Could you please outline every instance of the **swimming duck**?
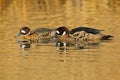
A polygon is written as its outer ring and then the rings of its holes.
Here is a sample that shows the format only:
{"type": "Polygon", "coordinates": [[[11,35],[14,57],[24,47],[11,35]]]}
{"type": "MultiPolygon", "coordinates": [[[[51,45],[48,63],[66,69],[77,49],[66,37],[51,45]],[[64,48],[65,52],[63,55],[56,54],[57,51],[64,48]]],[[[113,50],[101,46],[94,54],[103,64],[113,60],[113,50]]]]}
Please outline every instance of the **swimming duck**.
{"type": "Polygon", "coordinates": [[[63,26],[64,27],[60,27],[56,29],[56,37],[58,37],[60,41],[62,41],[64,43],[79,44],[82,42],[87,42],[94,43],[96,41],[104,40],[108,40],[113,38],[114,37],[110,35],[106,35],[100,32],[104,30],[93,29],[95,28],[83,27],[79,27],[75,28],[70,31],[69,30],[69,29],[63,26]]]}
{"type": "Polygon", "coordinates": [[[113,38],[113,36],[109,35],[107,35],[100,32],[105,30],[100,30],[92,28],[84,27],[78,27],[76,28],[75,28],[70,31],[70,35],[72,35],[74,37],[83,38],[83,40],[99,40],[97,39],[102,40],[109,40],[113,38]]]}
{"type": "Polygon", "coordinates": [[[54,38],[55,30],[54,29],[44,28],[39,28],[32,31],[29,29],[31,28],[29,28],[25,26],[26,27],[22,27],[19,32],[17,36],[16,35],[17,38],[22,35],[23,37],[23,39],[25,39],[29,40],[33,42],[40,42],[47,43],[51,41],[52,41],[56,40],[54,38]]]}

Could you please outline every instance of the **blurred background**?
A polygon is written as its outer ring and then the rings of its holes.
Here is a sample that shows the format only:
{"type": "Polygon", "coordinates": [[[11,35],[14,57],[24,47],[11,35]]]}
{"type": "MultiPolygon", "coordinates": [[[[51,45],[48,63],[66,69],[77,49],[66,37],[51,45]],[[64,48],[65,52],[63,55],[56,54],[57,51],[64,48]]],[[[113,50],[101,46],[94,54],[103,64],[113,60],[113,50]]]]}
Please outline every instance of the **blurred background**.
{"type": "Polygon", "coordinates": [[[119,56],[120,50],[120,15],[120,0],[0,0],[0,80],[119,80],[120,78],[119,73],[120,75],[120,54],[119,56]],[[21,49],[20,45],[16,43],[15,35],[19,32],[19,29],[23,26],[27,26],[31,28],[33,30],[37,28],[43,27],[56,28],[60,26],[65,26],[69,28],[70,29],[80,26],[85,26],[103,30],[105,34],[110,34],[114,36],[114,40],[113,40],[109,42],[104,42],[94,48],[78,50],[68,50],[64,52],[61,52],[57,51],[55,46],[37,46],[33,44],[32,44],[30,49],[21,49]]]}
{"type": "Polygon", "coordinates": [[[87,26],[100,28],[109,27],[107,28],[112,28],[119,25],[117,22],[119,19],[119,15],[120,9],[119,11],[120,1],[118,0],[96,0],[98,1],[92,0],[34,0],[36,1],[30,0],[0,0],[0,23],[3,24],[1,27],[13,25],[15,28],[19,28],[25,25],[36,28],[39,27],[58,27],[63,25],[72,28],[72,27],[81,26],[87,26]],[[107,25],[111,23],[111,21],[113,25],[107,25]]]}

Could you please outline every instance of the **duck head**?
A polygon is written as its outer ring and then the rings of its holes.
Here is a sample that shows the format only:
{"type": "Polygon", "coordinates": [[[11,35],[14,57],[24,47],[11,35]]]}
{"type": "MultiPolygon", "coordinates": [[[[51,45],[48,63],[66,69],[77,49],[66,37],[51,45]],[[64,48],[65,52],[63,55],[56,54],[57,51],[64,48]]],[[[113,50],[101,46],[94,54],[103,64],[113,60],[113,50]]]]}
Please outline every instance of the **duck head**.
{"type": "Polygon", "coordinates": [[[22,35],[25,36],[25,35],[29,35],[31,32],[31,30],[27,27],[22,27],[16,37],[18,37],[22,35]]]}
{"type": "Polygon", "coordinates": [[[68,40],[69,34],[69,29],[63,26],[56,29],[55,37],[59,39],[57,40],[63,41],[61,42],[66,42],[68,40]]]}
{"type": "Polygon", "coordinates": [[[69,31],[68,28],[67,28],[63,26],[56,29],[56,37],[61,38],[59,37],[68,36],[69,35],[69,31]]]}

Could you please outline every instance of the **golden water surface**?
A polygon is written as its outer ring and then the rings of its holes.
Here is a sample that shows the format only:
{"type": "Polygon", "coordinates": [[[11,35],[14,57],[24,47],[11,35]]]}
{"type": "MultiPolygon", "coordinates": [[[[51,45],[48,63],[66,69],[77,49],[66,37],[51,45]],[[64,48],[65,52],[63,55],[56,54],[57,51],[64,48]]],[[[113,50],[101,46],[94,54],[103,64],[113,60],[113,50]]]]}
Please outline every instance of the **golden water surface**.
{"type": "Polygon", "coordinates": [[[120,80],[120,1],[118,0],[0,0],[0,80],[120,80]],[[93,48],[74,50],[72,49],[64,51],[57,51],[55,45],[37,46],[34,44],[31,45],[31,48],[27,49],[22,49],[19,44],[16,43],[16,39],[15,36],[19,31],[19,29],[23,26],[28,26],[33,30],[37,28],[43,27],[56,28],[60,26],[65,26],[71,29],[75,27],[81,26],[85,26],[98,29],[105,30],[104,33],[106,34],[110,34],[114,36],[114,40],[108,42],[104,42],[100,43],[100,45],[93,48]]]}

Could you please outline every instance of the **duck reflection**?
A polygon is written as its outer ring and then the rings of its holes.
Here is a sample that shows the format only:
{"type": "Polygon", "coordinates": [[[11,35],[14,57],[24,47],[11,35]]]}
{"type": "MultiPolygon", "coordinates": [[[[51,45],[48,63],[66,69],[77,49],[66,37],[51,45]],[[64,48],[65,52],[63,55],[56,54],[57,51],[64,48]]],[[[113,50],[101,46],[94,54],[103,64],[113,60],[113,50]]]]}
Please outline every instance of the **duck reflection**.
{"type": "Polygon", "coordinates": [[[23,49],[32,47],[31,46],[31,44],[29,43],[24,43],[20,44],[20,47],[23,49]]]}
{"type": "Polygon", "coordinates": [[[18,44],[20,44],[20,48],[24,50],[31,48],[31,41],[17,41],[18,44]]]}
{"type": "Polygon", "coordinates": [[[72,50],[73,50],[77,49],[75,50],[80,49],[85,49],[96,48],[100,45],[101,41],[93,41],[95,42],[89,41],[82,41],[78,43],[74,44],[70,43],[65,44],[65,43],[61,41],[57,41],[59,42],[56,42],[56,46],[58,51],[63,51],[71,49],[72,50]]]}

